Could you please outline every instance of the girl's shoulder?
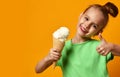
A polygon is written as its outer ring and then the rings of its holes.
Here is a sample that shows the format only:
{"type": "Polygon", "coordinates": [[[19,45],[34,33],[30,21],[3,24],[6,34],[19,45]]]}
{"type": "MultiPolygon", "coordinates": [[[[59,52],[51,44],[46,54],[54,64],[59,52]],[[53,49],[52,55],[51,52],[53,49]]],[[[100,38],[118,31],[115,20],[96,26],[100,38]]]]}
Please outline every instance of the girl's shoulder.
{"type": "Polygon", "coordinates": [[[71,40],[72,42],[71,38],[70,40],[66,40],[65,42],[65,46],[70,47],[72,43],[71,40]]]}

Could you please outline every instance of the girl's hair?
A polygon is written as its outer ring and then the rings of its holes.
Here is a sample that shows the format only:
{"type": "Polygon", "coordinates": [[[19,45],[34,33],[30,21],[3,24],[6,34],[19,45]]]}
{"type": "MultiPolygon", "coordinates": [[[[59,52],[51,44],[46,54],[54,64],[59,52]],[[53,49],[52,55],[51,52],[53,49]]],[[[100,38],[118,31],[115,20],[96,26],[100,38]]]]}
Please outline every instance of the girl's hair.
{"type": "Polygon", "coordinates": [[[103,14],[105,18],[104,25],[104,27],[100,30],[104,29],[109,19],[108,13],[109,14],[114,17],[116,17],[118,13],[118,9],[113,3],[109,2],[108,2],[104,5],[94,4],[89,6],[83,13],[83,14],[89,9],[92,7],[99,9],[103,14]]]}
{"type": "Polygon", "coordinates": [[[116,17],[118,13],[118,9],[113,3],[109,2],[107,3],[103,6],[102,7],[106,9],[106,10],[111,16],[116,17]]]}

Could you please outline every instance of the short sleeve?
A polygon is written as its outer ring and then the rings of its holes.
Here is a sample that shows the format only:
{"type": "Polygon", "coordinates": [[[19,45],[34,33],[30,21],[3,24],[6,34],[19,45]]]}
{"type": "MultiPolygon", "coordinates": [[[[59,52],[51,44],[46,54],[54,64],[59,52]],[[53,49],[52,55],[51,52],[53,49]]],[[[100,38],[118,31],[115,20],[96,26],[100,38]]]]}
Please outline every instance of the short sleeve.
{"type": "Polygon", "coordinates": [[[113,59],[114,57],[114,56],[111,52],[107,55],[106,59],[107,57],[107,62],[113,59]]]}
{"type": "Polygon", "coordinates": [[[61,66],[62,60],[61,62],[62,59],[61,58],[57,61],[56,66],[61,66]]]}

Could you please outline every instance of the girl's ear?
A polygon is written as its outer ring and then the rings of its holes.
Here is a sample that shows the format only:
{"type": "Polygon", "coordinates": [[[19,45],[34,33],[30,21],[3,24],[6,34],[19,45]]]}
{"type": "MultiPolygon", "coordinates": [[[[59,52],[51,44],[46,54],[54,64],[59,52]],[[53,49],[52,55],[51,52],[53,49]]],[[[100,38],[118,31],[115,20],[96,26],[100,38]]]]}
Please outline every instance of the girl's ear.
{"type": "Polygon", "coordinates": [[[102,35],[103,30],[99,31],[96,33],[97,36],[100,32],[102,35]]]}

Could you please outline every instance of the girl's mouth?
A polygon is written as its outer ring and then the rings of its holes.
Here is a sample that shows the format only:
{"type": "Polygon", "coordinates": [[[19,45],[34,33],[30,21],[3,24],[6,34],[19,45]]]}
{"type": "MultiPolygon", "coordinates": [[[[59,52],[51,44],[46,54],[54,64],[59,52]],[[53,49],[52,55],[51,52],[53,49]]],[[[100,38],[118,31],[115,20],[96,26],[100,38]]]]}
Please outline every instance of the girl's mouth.
{"type": "Polygon", "coordinates": [[[80,24],[80,30],[84,33],[88,33],[88,30],[82,26],[80,24]]]}

